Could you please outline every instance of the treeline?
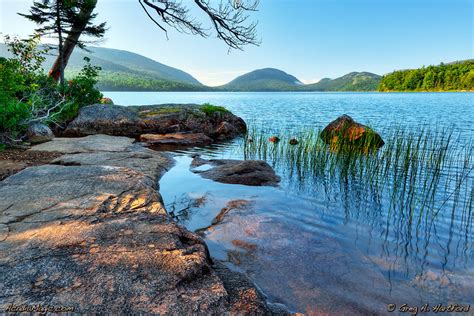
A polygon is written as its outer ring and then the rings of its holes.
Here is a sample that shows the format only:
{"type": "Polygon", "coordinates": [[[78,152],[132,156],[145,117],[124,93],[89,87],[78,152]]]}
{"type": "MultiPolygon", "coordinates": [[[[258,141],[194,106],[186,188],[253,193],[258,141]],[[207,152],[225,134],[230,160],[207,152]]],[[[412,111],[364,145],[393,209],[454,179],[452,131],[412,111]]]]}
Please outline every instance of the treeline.
{"type": "Polygon", "coordinates": [[[140,76],[121,72],[112,72],[102,71],[99,75],[98,82],[96,86],[99,90],[106,91],[131,91],[129,90],[138,91],[206,91],[210,89],[205,86],[195,85],[182,82],[150,78],[140,76]]]}
{"type": "Polygon", "coordinates": [[[466,60],[468,61],[457,62],[446,64],[441,63],[439,66],[431,66],[415,69],[395,71],[389,74],[384,75],[377,89],[384,92],[391,91],[459,91],[461,90],[474,91],[474,60],[466,60]]]}

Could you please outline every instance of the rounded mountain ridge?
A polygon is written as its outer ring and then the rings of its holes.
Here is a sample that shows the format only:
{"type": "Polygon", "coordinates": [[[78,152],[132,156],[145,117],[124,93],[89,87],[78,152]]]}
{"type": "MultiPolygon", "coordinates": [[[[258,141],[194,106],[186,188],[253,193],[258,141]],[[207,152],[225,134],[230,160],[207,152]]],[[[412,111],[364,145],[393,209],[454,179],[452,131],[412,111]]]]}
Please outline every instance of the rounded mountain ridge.
{"type": "Polygon", "coordinates": [[[228,83],[228,85],[237,85],[246,84],[257,81],[264,80],[270,80],[288,84],[291,85],[300,85],[303,83],[295,77],[281,70],[273,68],[261,68],[263,69],[258,69],[245,74],[240,76],[228,83]]]}

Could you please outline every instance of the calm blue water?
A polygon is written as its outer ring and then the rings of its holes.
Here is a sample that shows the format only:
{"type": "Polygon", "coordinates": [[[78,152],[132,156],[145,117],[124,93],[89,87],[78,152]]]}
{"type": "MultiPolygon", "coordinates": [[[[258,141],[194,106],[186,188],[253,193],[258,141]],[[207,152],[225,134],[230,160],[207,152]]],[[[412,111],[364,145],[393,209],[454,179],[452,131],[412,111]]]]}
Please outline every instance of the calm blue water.
{"type": "Polygon", "coordinates": [[[104,95],[112,98],[116,104],[125,105],[138,105],[168,103],[194,103],[201,104],[206,102],[216,105],[222,105],[243,118],[246,122],[278,128],[283,127],[322,127],[344,113],[352,116],[355,120],[381,130],[386,126],[401,125],[415,128],[422,124],[431,123],[440,126],[462,130],[465,135],[472,135],[474,131],[472,120],[474,116],[474,93],[310,93],[283,92],[279,93],[266,92],[256,93],[175,92],[104,92],[104,95]]]}
{"type": "MultiPolygon", "coordinates": [[[[215,183],[189,171],[191,153],[199,153],[206,157],[242,158],[238,140],[229,143],[177,152],[176,165],[160,181],[160,190],[169,211],[174,211],[182,224],[193,230],[207,227],[212,220],[229,201],[243,199],[248,201],[248,208],[231,210],[222,223],[207,230],[204,235],[212,255],[232,268],[246,273],[267,296],[269,301],[284,304],[293,311],[315,314],[387,314],[387,304],[408,304],[413,307],[450,303],[471,304],[471,314],[474,307],[474,212],[471,205],[464,204],[473,194],[473,173],[466,174],[458,193],[455,180],[448,186],[440,188],[443,198],[459,195],[459,204],[437,200],[423,211],[420,222],[411,221],[409,208],[402,211],[390,208],[386,196],[375,194],[366,189],[337,182],[315,189],[312,181],[325,183],[325,179],[303,179],[295,184],[285,177],[285,170],[276,168],[283,180],[279,187],[253,187],[215,183]],[[236,241],[242,241],[255,245],[247,249],[236,241]],[[199,198],[201,203],[191,203],[199,198]]],[[[341,114],[348,114],[361,123],[368,124],[384,135],[395,125],[415,132],[427,125],[441,129],[446,128],[460,136],[458,142],[464,146],[470,146],[473,137],[474,93],[401,93],[391,94],[369,93],[163,93],[105,92],[116,104],[131,105],[169,103],[210,103],[224,106],[251,123],[269,130],[294,129],[312,127],[321,128],[341,114]]]]}

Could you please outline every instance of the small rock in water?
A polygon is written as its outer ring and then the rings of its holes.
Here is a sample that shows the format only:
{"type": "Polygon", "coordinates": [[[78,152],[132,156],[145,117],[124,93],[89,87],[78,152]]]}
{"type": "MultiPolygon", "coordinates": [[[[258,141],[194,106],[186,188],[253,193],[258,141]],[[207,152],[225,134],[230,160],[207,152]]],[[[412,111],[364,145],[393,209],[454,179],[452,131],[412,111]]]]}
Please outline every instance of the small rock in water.
{"type": "Polygon", "coordinates": [[[289,144],[292,145],[297,145],[299,143],[297,139],[293,138],[291,140],[290,138],[289,144]]]}
{"type": "Polygon", "coordinates": [[[199,173],[202,177],[214,180],[214,181],[231,184],[238,184],[254,186],[260,186],[264,185],[273,186],[277,186],[280,181],[280,177],[276,175],[275,171],[273,169],[267,162],[259,160],[237,160],[215,159],[207,160],[200,158],[195,158],[191,164],[191,171],[195,173],[199,173]],[[206,170],[198,170],[196,167],[204,164],[208,164],[214,167],[206,170]]]}
{"type": "Polygon", "coordinates": [[[46,125],[41,123],[34,123],[30,125],[29,126],[26,133],[29,142],[34,143],[41,143],[49,141],[53,139],[54,135],[50,128],[46,125]]]}
{"type": "Polygon", "coordinates": [[[269,142],[274,143],[278,143],[280,140],[280,138],[276,136],[273,136],[269,138],[269,142]]]}

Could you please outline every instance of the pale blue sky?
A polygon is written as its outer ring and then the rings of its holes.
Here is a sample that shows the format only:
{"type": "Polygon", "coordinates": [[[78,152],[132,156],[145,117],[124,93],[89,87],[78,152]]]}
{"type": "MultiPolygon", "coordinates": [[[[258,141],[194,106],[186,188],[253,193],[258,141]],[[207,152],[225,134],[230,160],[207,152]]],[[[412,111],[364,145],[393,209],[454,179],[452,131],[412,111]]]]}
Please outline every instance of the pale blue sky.
{"type": "MultiPolygon", "coordinates": [[[[261,0],[259,11],[252,16],[259,21],[258,34],[263,43],[258,47],[246,47],[244,52],[228,50],[224,43],[213,37],[206,39],[170,31],[168,39],[145,15],[136,0],[99,0],[97,11],[99,15],[97,21],[107,21],[110,28],[100,46],[132,51],[188,72],[204,83],[210,85],[224,84],[239,75],[258,68],[271,67],[278,68],[294,75],[304,82],[314,82],[324,77],[337,77],[352,71],[367,71],[382,74],[398,69],[411,68],[463,59],[473,58],[474,47],[473,38],[473,0],[261,0]]],[[[34,26],[14,12],[26,12],[32,2],[27,0],[0,0],[0,32],[25,36],[32,32],[34,26]]],[[[192,5],[192,0],[182,0],[183,3],[192,5]]]]}

